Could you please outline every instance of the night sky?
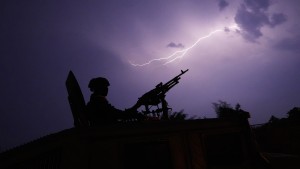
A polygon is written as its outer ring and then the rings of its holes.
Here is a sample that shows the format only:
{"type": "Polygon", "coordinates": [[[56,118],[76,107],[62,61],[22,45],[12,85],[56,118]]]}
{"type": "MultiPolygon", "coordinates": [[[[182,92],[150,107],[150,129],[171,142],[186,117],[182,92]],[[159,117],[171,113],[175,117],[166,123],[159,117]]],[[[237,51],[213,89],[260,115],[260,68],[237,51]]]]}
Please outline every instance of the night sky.
{"type": "Polygon", "coordinates": [[[130,0],[47,0],[1,0],[0,5],[0,95],[0,151],[22,144],[40,137],[72,127],[73,121],[67,97],[65,82],[69,70],[73,71],[80,85],[87,103],[90,93],[87,86],[90,79],[99,76],[106,77],[111,83],[108,99],[116,108],[123,109],[131,107],[138,98],[161,82],[166,82],[182,70],[189,69],[177,85],[168,94],[166,98],[174,112],[182,110],[191,116],[211,118],[216,117],[212,103],[222,99],[233,106],[239,102],[243,109],[251,113],[251,124],[266,123],[272,115],[280,118],[285,117],[287,112],[295,106],[300,106],[300,21],[300,0],[294,0],[130,0]]]}

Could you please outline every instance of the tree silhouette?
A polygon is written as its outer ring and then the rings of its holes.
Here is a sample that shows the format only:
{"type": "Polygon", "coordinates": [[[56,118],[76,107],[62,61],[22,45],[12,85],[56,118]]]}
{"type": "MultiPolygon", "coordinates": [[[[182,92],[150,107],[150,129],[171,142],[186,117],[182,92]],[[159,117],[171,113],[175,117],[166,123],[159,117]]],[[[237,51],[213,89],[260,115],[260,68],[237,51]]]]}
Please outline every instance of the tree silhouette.
{"type": "Polygon", "coordinates": [[[288,113],[288,119],[293,120],[300,120],[300,107],[295,107],[289,111],[288,111],[287,115],[288,113]]]}
{"type": "Polygon", "coordinates": [[[241,106],[238,102],[235,107],[234,109],[230,104],[229,104],[225,101],[219,100],[218,103],[212,103],[213,105],[213,107],[216,113],[218,118],[238,118],[243,116],[248,117],[249,117],[249,113],[240,108],[241,106]]]}
{"type": "Polygon", "coordinates": [[[280,119],[272,115],[268,122],[268,123],[275,124],[279,122],[280,120],[280,119]]]}
{"type": "Polygon", "coordinates": [[[184,110],[180,110],[179,112],[173,112],[169,115],[169,119],[172,120],[186,120],[187,116],[188,115],[184,113],[184,110]]]}

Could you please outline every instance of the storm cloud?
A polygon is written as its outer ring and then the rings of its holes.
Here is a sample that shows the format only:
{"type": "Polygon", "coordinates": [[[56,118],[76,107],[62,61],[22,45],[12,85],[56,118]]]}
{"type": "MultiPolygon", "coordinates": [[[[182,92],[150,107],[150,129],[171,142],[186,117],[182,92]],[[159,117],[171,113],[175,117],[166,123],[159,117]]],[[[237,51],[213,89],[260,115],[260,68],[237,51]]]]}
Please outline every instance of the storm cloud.
{"type": "Polygon", "coordinates": [[[287,16],[285,14],[281,13],[274,13],[270,18],[270,26],[274,27],[287,21],[287,16]]]}
{"type": "Polygon", "coordinates": [[[218,7],[219,5],[219,10],[221,11],[225,9],[229,4],[226,0],[219,0],[218,7]]]}
{"type": "Polygon", "coordinates": [[[167,45],[167,47],[176,48],[181,48],[179,49],[184,48],[184,45],[181,43],[175,44],[177,43],[171,42],[167,45]]]}
{"type": "Polygon", "coordinates": [[[264,34],[261,32],[261,28],[265,26],[268,26],[272,28],[283,23],[287,21],[287,17],[286,15],[282,13],[278,13],[270,14],[269,13],[268,9],[271,4],[269,0],[244,0],[244,2],[239,7],[235,16],[235,21],[239,26],[242,30],[241,32],[244,38],[249,41],[254,42],[264,34]]]}

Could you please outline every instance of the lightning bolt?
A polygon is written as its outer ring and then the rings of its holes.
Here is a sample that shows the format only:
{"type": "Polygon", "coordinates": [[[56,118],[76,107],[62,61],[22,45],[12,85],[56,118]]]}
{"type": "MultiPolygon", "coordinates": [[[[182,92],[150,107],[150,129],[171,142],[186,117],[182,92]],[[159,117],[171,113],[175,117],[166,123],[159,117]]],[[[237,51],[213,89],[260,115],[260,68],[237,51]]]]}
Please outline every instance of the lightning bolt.
{"type": "MultiPolygon", "coordinates": [[[[197,41],[192,44],[192,45],[185,49],[176,51],[170,55],[166,57],[159,58],[153,59],[145,63],[141,64],[136,64],[132,62],[129,63],[133,66],[137,66],[140,67],[145,66],[157,61],[162,61],[166,60],[163,65],[169,64],[170,63],[178,59],[180,59],[184,57],[187,52],[193,48],[198,45],[198,43],[205,39],[206,39],[212,36],[217,33],[222,32],[225,30],[223,29],[217,29],[204,36],[197,39],[197,41]]],[[[239,27],[236,25],[235,25],[227,28],[227,29],[231,30],[232,29],[239,30],[239,27]]]]}

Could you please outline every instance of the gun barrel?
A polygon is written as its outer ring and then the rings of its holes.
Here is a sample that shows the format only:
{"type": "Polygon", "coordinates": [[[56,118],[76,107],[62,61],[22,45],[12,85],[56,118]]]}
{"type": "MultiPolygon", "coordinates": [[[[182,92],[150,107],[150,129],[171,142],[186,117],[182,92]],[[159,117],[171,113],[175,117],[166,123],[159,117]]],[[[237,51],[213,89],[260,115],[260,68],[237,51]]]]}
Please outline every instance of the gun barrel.
{"type": "Polygon", "coordinates": [[[184,70],[186,71],[181,70],[181,75],[187,72],[189,69],[184,70]]]}
{"type": "Polygon", "coordinates": [[[162,86],[165,86],[166,87],[166,91],[167,91],[174,86],[179,83],[179,81],[181,77],[179,77],[186,73],[189,69],[184,70],[186,71],[181,70],[181,73],[169,81],[162,86]]]}

